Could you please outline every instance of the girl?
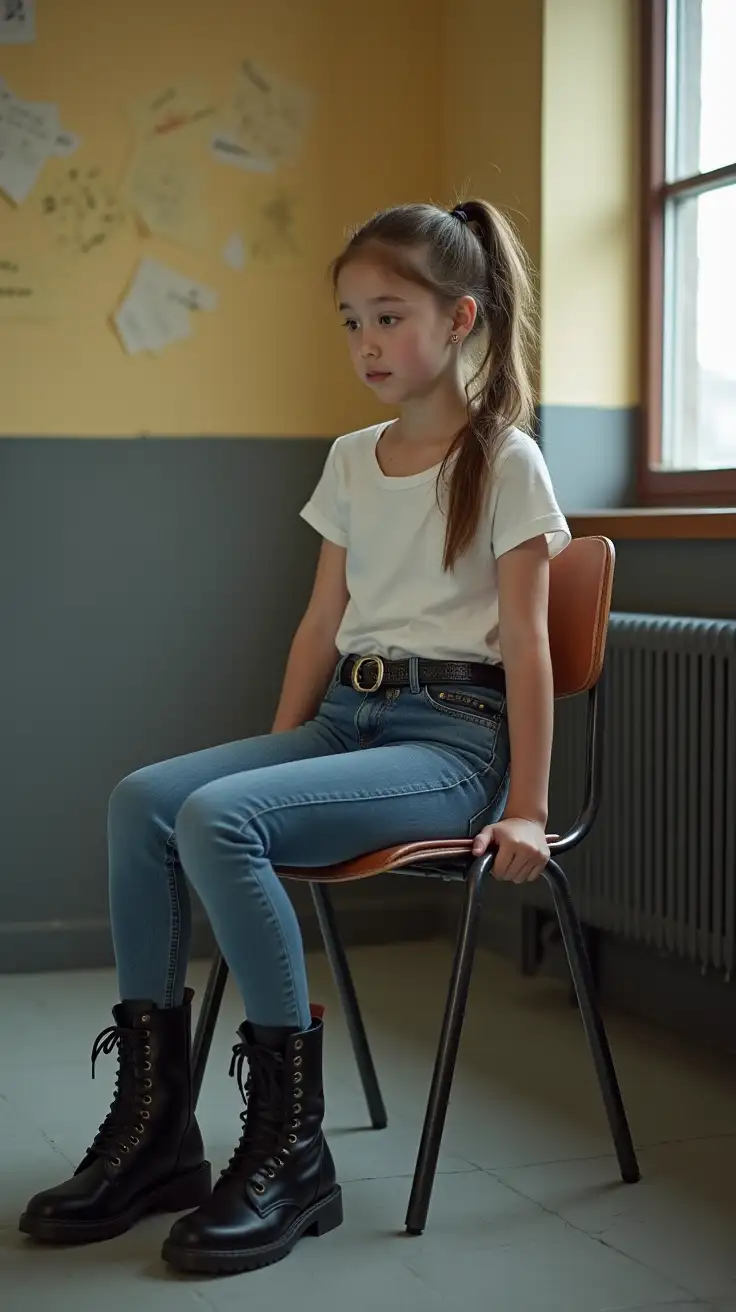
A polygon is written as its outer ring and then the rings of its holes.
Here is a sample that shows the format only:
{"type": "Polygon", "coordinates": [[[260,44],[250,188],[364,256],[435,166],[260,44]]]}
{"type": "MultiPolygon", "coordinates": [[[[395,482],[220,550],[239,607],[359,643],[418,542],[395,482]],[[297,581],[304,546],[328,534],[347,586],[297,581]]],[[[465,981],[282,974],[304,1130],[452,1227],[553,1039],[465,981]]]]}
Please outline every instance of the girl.
{"type": "Polygon", "coordinates": [[[370,389],[399,417],[338,439],[303,516],[324,538],[311,599],[295,637],[271,735],[216,747],[138,770],[116,786],[109,808],[111,911],[120,993],[114,1024],[97,1038],[92,1055],[119,1049],[114,1104],[72,1179],[31,1199],[20,1228],[40,1240],[83,1242],[119,1235],[150,1210],[198,1209],[175,1223],[162,1252],[172,1267],[197,1272],[242,1271],[277,1261],[307,1232],[321,1234],[341,1224],[342,1202],[331,1155],[323,1137],[322,1018],[310,1005],[298,923],[275,866],[324,866],[410,839],[476,835],[475,853],[497,844],[494,877],[519,883],[538,877],[549,855],[545,835],[553,698],[547,623],[549,559],[570,541],[539,450],[523,430],[533,416],[526,350],[530,330],[531,294],[520,244],[503,215],[483,201],[468,201],[451,212],[429,205],[405,205],[378,214],[355,233],[333,266],[334,286],[354,368],[370,389]],[[190,991],[184,988],[191,920],[185,876],[198,892],[243,998],[248,1019],[240,1028],[231,1071],[249,1067],[241,1138],[214,1189],[192,1105],[190,1061],[190,991]]]}

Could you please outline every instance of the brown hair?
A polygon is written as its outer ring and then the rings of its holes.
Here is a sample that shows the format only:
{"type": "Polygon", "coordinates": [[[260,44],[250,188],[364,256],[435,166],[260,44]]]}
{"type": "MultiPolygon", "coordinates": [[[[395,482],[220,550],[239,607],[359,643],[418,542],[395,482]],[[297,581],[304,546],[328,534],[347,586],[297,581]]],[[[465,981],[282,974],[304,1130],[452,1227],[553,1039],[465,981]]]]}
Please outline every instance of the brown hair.
{"type": "Polygon", "coordinates": [[[403,277],[427,288],[448,305],[469,294],[478,303],[477,321],[463,348],[470,350],[474,368],[466,382],[467,424],[457,433],[441,466],[437,493],[452,461],[448,484],[447,520],[443,560],[444,569],[451,569],[472,543],[478,529],[495,449],[504,433],[514,424],[527,429],[532,425],[534,408],[528,356],[534,336],[534,299],[527,258],[513,225],[499,210],[484,200],[468,200],[448,211],[430,204],[408,204],[381,211],[356,230],[332,266],[333,287],[344,267],[369,244],[377,247],[376,256],[403,277]],[[411,258],[414,253],[425,254],[423,265],[411,258]]]}

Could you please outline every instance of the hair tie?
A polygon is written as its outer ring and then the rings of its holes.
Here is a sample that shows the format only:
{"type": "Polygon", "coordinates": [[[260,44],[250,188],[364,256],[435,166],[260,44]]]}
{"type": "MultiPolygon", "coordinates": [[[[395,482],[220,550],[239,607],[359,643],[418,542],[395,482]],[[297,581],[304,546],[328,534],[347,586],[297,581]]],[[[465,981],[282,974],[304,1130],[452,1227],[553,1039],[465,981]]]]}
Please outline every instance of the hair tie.
{"type": "Polygon", "coordinates": [[[452,216],[458,219],[465,225],[469,222],[467,214],[464,209],[460,208],[456,208],[451,211],[452,216]]]}

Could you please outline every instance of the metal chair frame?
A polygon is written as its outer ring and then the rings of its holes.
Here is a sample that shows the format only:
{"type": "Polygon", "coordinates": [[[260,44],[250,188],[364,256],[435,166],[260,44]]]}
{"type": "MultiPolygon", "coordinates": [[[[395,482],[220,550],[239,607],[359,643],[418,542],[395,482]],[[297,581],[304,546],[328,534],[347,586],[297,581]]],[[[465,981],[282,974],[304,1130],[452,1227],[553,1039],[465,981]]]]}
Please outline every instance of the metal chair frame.
{"type": "MultiPolygon", "coordinates": [[[[603,679],[598,679],[588,691],[585,797],[578,818],[566,834],[550,842],[550,859],[543,875],[551,891],[586,1037],[591,1052],[623,1182],[636,1183],[641,1175],[606,1032],[596,996],[595,983],[583,933],[566,875],[556,859],[579,845],[590,832],[600,806],[604,736],[605,700],[603,679]]],[[[471,855],[472,841],[458,840],[457,846],[467,851],[444,866],[434,853],[432,866],[420,871],[425,876],[465,882],[465,895],[459,922],[449,987],[406,1219],[408,1233],[419,1235],[425,1228],[460,1041],[476,949],[482,898],[496,854],[491,850],[479,858],[471,855]]],[[[298,877],[309,882],[325,947],[344,1012],[373,1128],[386,1128],[387,1115],[329,889],[330,871],[312,872],[306,869],[298,877]]],[[[193,1043],[194,1099],[198,1098],[229,968],[220,953],[216,955],[210,972],[193,1043]]],[[[405,870],[418,866],[409,846],[404,857],[381,869],[405,870]]]]}

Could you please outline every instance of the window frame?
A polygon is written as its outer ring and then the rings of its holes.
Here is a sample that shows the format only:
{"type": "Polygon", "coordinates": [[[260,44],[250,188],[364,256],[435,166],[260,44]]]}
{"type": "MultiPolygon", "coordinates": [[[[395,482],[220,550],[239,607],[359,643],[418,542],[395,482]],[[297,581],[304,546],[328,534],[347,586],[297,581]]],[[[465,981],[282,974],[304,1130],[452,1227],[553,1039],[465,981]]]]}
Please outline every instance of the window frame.
{"type": "Polygon", "coordinates": [[[641,330],[642,409],[637,478],[639,504],[651,506],[720,506],[736,504],[736,468],[709,470],[673,470],[657,468],[662,444],[664,337],[664,236],[666,203],[675,196],[694,196],[736,180],[736,162],[711,171],[666,182],[666,22],[667,0],[642,0],[641,63],[642,183],[642,257],[643,319],[641,330]]]}

